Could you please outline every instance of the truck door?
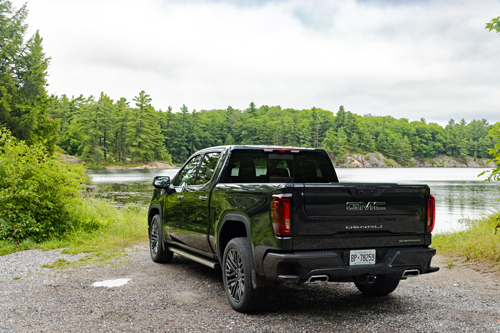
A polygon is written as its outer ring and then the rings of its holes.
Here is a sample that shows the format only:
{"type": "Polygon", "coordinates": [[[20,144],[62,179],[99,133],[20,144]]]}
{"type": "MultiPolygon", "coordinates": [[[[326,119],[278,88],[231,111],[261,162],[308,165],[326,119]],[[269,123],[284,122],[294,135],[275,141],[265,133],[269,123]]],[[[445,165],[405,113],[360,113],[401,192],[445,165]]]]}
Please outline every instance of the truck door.
{"type": "Polygon", "coordinates": [[[184,211],[182,208],[186,190],[190,185],[194,185],[198,169],[202,156],[198,155],[191,159],[183,168],[179,173],[178,177],[174,180],[173,185],[176,192],[169,195],[166,199],[164,209],[165,222],[164,226],[165,230],[164,235],[169,235],[172,240],[186,245],[188,240],[186,234],[183,215],[184,211]]]}
{"type": "Polygon", "coordinates": [[[184,197],[181,204],[182,207],[183,225],[184,230],[187,231],[186,238],[186,244],[193,248],[206,252],[211,252],[209,247],[208,238],[208,222],[209,202],[211,183],[210,181],[212,178],[220,156],[220,152],[211,152],[204,155],[199,168],[196,179],[195,184],[186,186],[183,193],[184,197]]]}

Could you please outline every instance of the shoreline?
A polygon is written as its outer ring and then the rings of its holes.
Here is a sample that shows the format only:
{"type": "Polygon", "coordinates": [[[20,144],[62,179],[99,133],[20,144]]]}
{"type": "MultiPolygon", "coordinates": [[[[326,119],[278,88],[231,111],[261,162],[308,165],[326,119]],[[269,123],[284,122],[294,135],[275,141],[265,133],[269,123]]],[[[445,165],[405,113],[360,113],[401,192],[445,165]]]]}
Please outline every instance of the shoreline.
{"type": "Polygon", "coordinates": [[[392,159],[386,157],[380,153],[376,152],[377,153],[359,154],[346,153],[343,161],[339,162],[332,160],[335,167],[366,168],[418,168],[422,167],[431,168],[495,168],[496,166],[494,162],[487,163],[488,159],[484,158],[476,159],[472,157],[467,157],[465,163],[458,158],[445,155],[439,155],[434,158],[412,158],[410,164],[411,165],[404,166],[392,159]]]}
{"type": "MultiPolygon", "coordinates": [[[[412,158],[410,165],[402,165],[392,159],[386,158],[383,154],[378,153],[358,154],[346,153],[343,161],[339,162],[332,159],[333,167],[348,168],[496,168],[494,161],[487,163],[488,159],[483,158],[479,159],[475,159],[472,157],[467,157],[465,163],[458,158],[445,155],[440,155],[434,158],[412,158]]],[[[102,165],[103,169],[148,169],[152,170],[157,169],[175,169],[181,166],[171,165],[165,162],[157,161],[158,162],[133,163],[102,165]]],[[[63,154],[60,154],[61,159],[69,163],[84,164],[85,162],[77,157],[63,154]]]]}
{"type": "Polygon", "coordinates": [[[142,169],[155,170],[174,169],[178,168],[177,166],[173,166],[169,164],[161,162],[151,162],[147,163],[132,163],[129,165],[134,165],[133,167],[129,167],[126,165],[112,165],[104,166],[105,169],[120,169],[137,170],[142,169]],[[139,164],[141,165],[136,165],[139,164]]]}

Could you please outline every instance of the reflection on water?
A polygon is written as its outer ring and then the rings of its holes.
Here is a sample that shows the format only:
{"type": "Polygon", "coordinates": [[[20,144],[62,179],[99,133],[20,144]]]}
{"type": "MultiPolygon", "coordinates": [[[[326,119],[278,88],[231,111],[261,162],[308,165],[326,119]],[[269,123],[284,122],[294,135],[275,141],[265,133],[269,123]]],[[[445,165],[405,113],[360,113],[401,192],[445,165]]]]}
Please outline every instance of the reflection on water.
{"type": "Polygon", "coordinates": [[[153,178],[156,176],[169,176],[173,178],[179,169],[153,170],[136,170],[118,169],[114,170],[108,169],[103,170],[86,170],[91,176],[94,184],[98,185],[99,189],[97,193],[98,197],[114,200],[116,206],[121,206],[127,204],[137,204],[147,206],[151,199],[154,187],[152,185],[153,178]]]}
{"type": "MultiPolygon", "coordinates": [[[[467,217],[474,218],[500,208],[498,200],[500,196],[498,182],[484,182],[484,176],[478,179],[477,175],[482,171],[490,169],[468,168],[337,168],[338,176],[341,182],[355,182],[364,183],[368,182],[410,184],[428,184],[436,200],[436,231],[440,232],[463,229],[467,217]]],[[[142,205],[148,205],[153,192],[152,179],[158,175],[173,177],[179,169],[157,170],[88,170],[92,177],[94,183],[99,186],[98,196],[109,199],[113,199],[116,205],[135,203],[142,205]]]]}

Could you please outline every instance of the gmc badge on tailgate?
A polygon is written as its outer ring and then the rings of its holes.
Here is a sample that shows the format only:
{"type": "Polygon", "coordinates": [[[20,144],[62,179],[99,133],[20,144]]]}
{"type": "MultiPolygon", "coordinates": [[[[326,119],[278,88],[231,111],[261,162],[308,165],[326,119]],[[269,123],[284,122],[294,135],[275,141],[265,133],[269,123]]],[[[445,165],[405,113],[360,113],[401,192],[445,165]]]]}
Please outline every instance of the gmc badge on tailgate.
{"type": "Polygon", "coordinates": [[[350,211],[369,210],[386,210],[386,202],[346,202],[346,210],[350,211]]]}

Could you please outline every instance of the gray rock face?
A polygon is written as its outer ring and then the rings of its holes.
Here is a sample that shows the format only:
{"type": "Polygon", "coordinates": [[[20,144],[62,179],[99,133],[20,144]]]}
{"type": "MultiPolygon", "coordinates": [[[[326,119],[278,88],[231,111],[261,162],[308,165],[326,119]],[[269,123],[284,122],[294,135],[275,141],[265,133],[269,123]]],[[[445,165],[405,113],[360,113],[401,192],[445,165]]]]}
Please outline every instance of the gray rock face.
{"type": "MultiPolygon", "coordinates": [[[[460,167],[483,168],[495,168],[495,162],[486,163],[488,159],[475,159],[471,157],[468,157],[465,163],[461,162],[458,158],[444,155],[440,155],[435,158],[417,159],[412,157],[411,161],[412,167],[460,167]]],[[[375,152],[377,153],[369,153],[365,155],[347,153],[344,158],[344,162],[338,163],[334,162],[335,167],[351,167],[356,168],[361,167],[374,168],[403,167],[394,160],[384,157],[381,153],[375,152]]]]}

